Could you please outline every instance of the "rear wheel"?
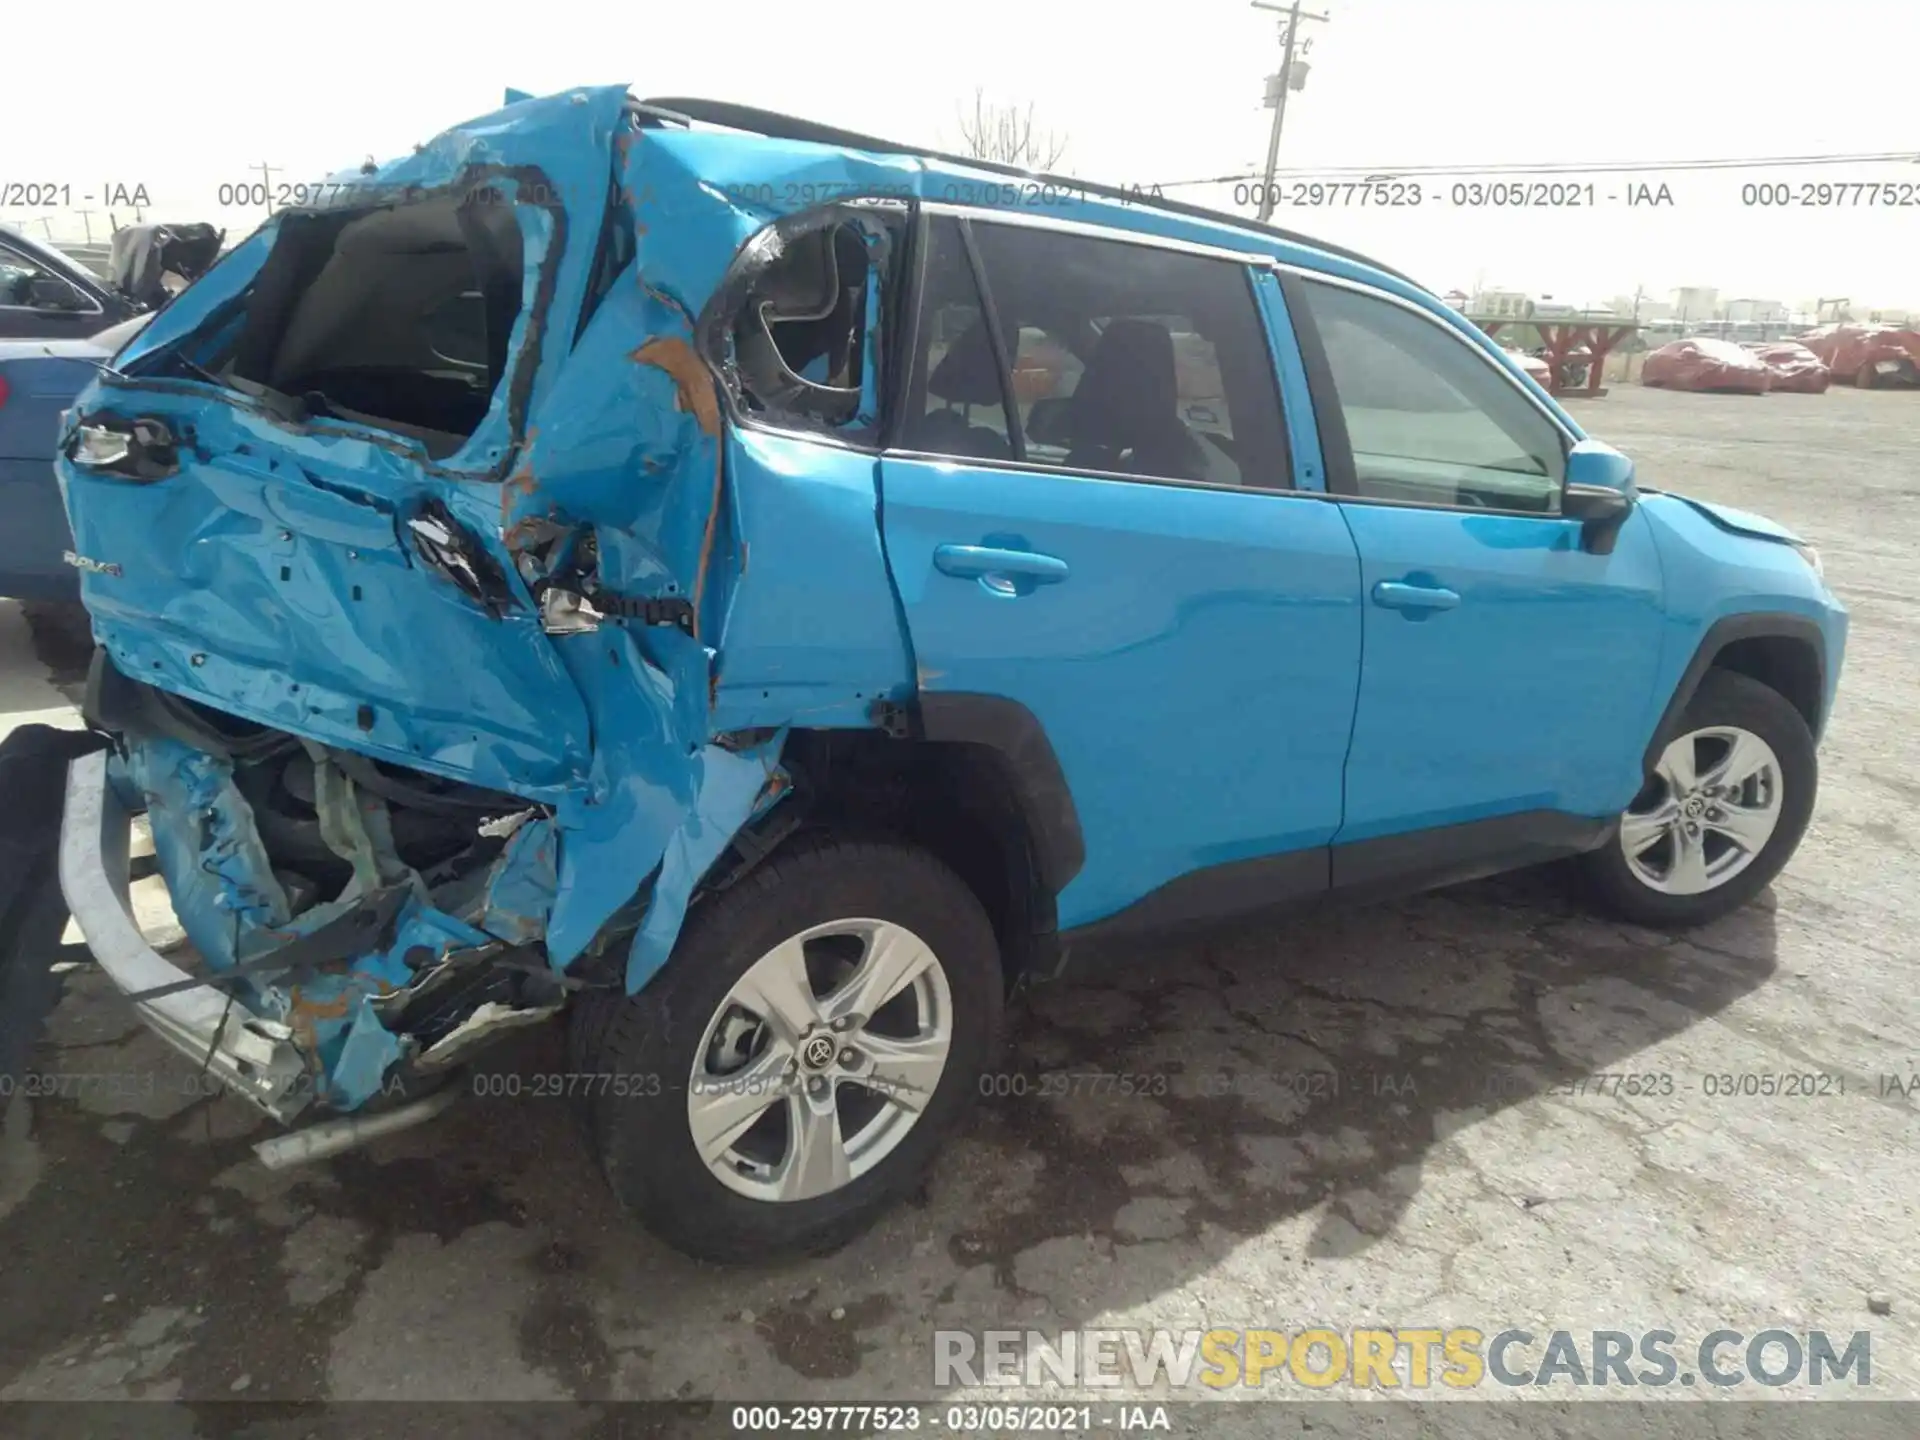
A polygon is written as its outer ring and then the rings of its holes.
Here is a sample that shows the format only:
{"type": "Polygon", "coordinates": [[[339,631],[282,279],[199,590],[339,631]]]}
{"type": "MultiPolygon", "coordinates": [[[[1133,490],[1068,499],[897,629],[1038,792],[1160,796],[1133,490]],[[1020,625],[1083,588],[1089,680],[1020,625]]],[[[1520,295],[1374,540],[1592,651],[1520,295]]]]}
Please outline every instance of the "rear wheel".
{"type": "Polygon", "coordinates": [[[613,1077],[594,1104],[593,1127],[606,1176],[621,1202],[667,1242],[700,1258],[734,1262],[831,1249],[850,1238],[916,1185],[927,1163],[964,1114],[999,1039],[1002,988],[997,944],[979,900],[945,865],[918,849],[890,843],[819,842],[775,858],[691,914],[671,963],[640,995],[619,1002],[605,1022],[593,1067],[613,1077]]]}
{"type": "Polygon", "coordinates": [[[1641,792],[1623,815],[1610,842],[1580,859],[1593,892],[1605,908],[1630,921],[1657,927],[1683,928],[1716,919],[1746,903],[1777,875],[1796,849],[1810,817],[1817,786],[1817,763],[1812,735],[1798,711],[1776,691],[1743,675],[1714,669],[1705,677],[1641,792]]]}

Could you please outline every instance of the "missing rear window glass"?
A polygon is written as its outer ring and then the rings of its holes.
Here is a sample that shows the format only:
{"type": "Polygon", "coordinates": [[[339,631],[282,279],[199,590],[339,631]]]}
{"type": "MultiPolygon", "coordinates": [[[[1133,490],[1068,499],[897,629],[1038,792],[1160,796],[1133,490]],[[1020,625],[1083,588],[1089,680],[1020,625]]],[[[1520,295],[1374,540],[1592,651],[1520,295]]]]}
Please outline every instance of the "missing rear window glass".
{"type": "Polygon", "coordinates": [[[723,291],[730,320],[733,389],[744,410],[772,421],[844,428],[875,422],[871,409],[874,334],[891,242],[890,228],[878,219],[839,212],[781,223],[752,242],[723,291]]]}
{"type": "Polygon", "coordinates": [[[231,380],[288,398],[297,418],[332,418],[373,425],[419,440],[434,459],[451,455],[477,430],[509,368],[512,333],[521,311],[525,261],[516,208],[502,191],[491,188],[361,212],[286,216],[273,255],[260,275],[230,365],[231,380]]]}

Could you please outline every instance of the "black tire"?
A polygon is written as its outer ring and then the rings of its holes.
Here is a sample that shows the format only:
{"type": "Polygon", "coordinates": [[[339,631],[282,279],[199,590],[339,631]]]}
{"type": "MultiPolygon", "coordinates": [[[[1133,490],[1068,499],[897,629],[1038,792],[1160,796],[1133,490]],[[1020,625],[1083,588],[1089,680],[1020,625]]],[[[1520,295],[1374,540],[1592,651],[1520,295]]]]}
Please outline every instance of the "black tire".
{"type": "Polygon", "coordinates": [[[598,1048],[590,1068],[614,1076],[659,1077],[634,1087],[651,1093],[602,1094],[594,1101],[591,1124],[604,1174],[620,1203],[661,1239],[695,1258],[736,1264],[832,1250],[844,1244],[916,1187],[935,1152],[961,1121],[998,1049],[1004,980],[994,931],[976,895],[940,860],[907,844],[824,839],[800,841],[690,913],[670,962],[647,987],[584,1024],[578,1038],[598,1048]],[[810,927],[852,917],[895,921],[922,937],[937,957],[952,997],[952,1038],[946,1066],[926,1107],[892,1152],[843,1188],[805,1201],[775,1202],[738,1194],[713,1176],[695,1148],[686,1109],[696,1052],[715,1013],[744,972],[781,942],[810,927]]]}
{"type": "MultiPolygon", "coordinates": [[[[595,1077],[608,1072],[603,1069],[606,1039],[614,1019],[624,1002],[625,995],[602,989],[592,989],[577,994],[565,1013],[568,1062],[571,1074],[582,1077],[595,1077]]],[[[594,1134],[594,1087],[600,1081],[583,1078],[581,1089],[571,1099],[571,1110],[591,1144],[594,1134]]]]}
{"type": "Polygon", "coordinates": [[[1616,917],[1653,928],[1684,929],[1707,923],[1742,907],[1775,878],[1794,853],[1808,825],[1817,792],[1818,770],[1815,742],[1804,718],[1780,693],[1756,680],[1717,668],[1708,672],[1683,713],[1679,733],[1711,726],[1739,726],[1766,741],[1781,764],[1782,811],[1773,833],[1754,861],[1722,885],[1695,895],[1672,895],[1654,889],[1635,876],[1618,841],[1617,823],[1604,845],[1578,858],[1589,893],[1600,907],[1616,917]]]}

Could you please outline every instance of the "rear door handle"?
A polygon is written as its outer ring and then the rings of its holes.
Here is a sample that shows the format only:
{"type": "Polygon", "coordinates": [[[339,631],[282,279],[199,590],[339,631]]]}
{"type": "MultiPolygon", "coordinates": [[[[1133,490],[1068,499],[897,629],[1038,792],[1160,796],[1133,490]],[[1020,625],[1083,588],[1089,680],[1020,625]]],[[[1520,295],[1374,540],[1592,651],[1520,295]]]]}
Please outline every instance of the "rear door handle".
{"type": "Polygon", "coordinates": [[[1038,583],[1051,583],[1065,580],[1070,572],[1065,561],[1053,556],[1031,551],[958,544],[941,544],[934,549],[934,565],[942,573],[959,578],[975,578],[991,582],[993,578],[1020,575],[1038,583]]]}
{"type": "Polygon", "coordinates": [[[1381,581],[1373,587],[1372,596],[1375,603],[1386,608],[1411,611],[1452,609],[1460,604],[1460,595],[1451,589],[1423,586],[1403,582],[1381,581]]]}

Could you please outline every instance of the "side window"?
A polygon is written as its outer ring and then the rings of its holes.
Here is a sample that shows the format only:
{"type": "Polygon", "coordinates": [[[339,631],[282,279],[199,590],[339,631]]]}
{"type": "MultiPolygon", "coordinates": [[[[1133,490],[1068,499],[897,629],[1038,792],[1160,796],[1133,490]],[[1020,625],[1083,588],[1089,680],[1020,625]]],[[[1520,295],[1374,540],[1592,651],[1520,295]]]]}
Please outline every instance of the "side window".
{"type": "Polygon", "coordinates": [[[924,310],[925,384],[914,388],[905,442],[918,449],[984,458],[1023,456],[1028,463],[1058,468],[1227,485],[1287,488],[1291,477],[1269,347],[1247,273],[1241,264],[1156,247],[981,220],[970,225],[997,325],[989,328],[971,279],[957,221],[935,220],[924,310]],[[996,328],[1009,370],[1003,375],[993,342],[996,328]]]}
{"type": "Polygon", "coordinates": [[[775,424],[864,436],[878,424],[882,297],[887,287],[895,221],[885,215],[830,206],[817,215],[802,215],[789,233],[776,226],[750,242],[727,282],[741,289],[731,324],[731,354],[738,395],[745,409],[775,424]]]}
{"type": "Polygon", "coordinates": [[[1565,463],[1562,433],[1518,390],[1462,338],[1392,302],[1339,287],[1303,281],[1309,313],[1324,347],[1353,455],[1357,494],[1366,497],[1440,505],[1558,513],[1565,463]]]}
{"type": "Polygon", "coordinates": [[[0,306],[60,312],[94,311],[98,308],[93,301],[64,278],[49,271],[25,255],[0,247],[0,306]]]}

